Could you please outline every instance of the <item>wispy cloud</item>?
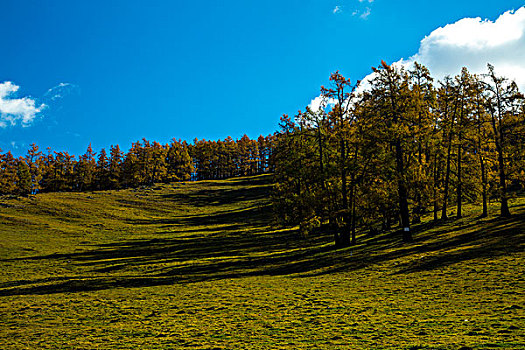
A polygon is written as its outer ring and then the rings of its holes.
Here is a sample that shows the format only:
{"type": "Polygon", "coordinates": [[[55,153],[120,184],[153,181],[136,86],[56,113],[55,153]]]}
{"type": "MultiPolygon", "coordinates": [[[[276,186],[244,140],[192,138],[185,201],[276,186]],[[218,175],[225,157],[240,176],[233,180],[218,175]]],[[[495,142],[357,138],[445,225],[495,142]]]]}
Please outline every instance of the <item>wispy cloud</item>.
{"type": "Polygon", "coordinates": [[[371,7],[374,0],[358,0],[359,4],[356,9],[352,12],[352,16],[358,16],[360,19],[365,20],[370,16],[372,11],[372,7],[371,7]]]}
{"type": "Polygon", "coordinates": [[[339,7],[341,6],[334,6],[336,7],[332,10],[333,14],[336,14],[342,12],[341,8],[339,7]]]}
{"type": "Polygon", "coordinates": [[[365,20],[369,17],[371,13],[371,8],[369,7],[367,7],[363,10],[361,10],[357,9],[352,12],[352,16],[358,16],[362,19],[365,20]]]}
{"type": "Polygon", "coordinates": [[[14,141],[14,140],[9,142],[9,145],[12,150],[21,150],[26,149],[26,143],[24,142],[14,141]]]}
{"type": "Polygon", "coordinates": [[[368,18],[371,13],[371,9],[369,7],[365,7],[367,8],[361,13],[359,17],[364,20],[368,18]]]}
{"type": "Polygon", "coordinates": [[[73,93],[79,93],[79,88],[76,84],[66,83],[62,82],[55,86],[47,90],[48,91],[44,94],[44,98],[51,101],[54,101],[58,99],[63,98],[73,93]]]}
{"type": "Polygon", "coordinates": [[[27,127],[33,122],[36,117],[46,106],[45,104],[37,105],[36,100],[30,97],[15,98],[14,95],[19,89],[19,87],[11,82],[7,81],[0,84],[0,128],[5,128],[8,126],[15,126],[18,122],[23,127],[27,127]]]}

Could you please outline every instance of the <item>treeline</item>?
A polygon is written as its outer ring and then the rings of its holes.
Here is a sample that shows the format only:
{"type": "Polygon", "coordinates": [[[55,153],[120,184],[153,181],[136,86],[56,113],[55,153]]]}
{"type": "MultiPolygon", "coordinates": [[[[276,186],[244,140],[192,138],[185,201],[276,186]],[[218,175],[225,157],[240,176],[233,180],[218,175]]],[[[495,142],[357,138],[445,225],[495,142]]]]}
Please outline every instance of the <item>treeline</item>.
{"type": "Polygon", "coordinates": [[[280,132],[276,135],[275,158],[276,190],[273,200],[278,218],[283,224],[299,224],[304,235],[322,225],[332,232],[337,246],[347,246],[356,242],[356,227],[369,228],[372,233],[399,223],[404,241],[412,241],[411,224],[418,222],[423,214],[432,213],[435,220],[448,218],[451,212],[457,217],[462,217],[462,204],[466,202],[482,202],[484,216],[488,216],[488,201],[495,200],[500,201],[500,215],[509,216],[508,198],[511,192],[525,188],[525,99],[515,83],[497,75],[490,64],[486,75],[473,75],[464,68],[459,75],[435,83],[427,68],[417,63],[409,70],[383,63],[374,70],[373,77],[366,88],[358,88],[338,72],[331,74],[329,87],[321,87],[322,105],[317,111],[309,108],[291,118],[285,115],[281,119],[280,132]]]}
{"type": "Polygon", "coordinates": [[[77,157],[66,152],[56,152],[48,148],[44,153],[36,144],[32,144],[26,155],[16,158],[9,152],[0,155],[0,194],[26,195],[42,192],[107,190],[133,187],[194,179],[215,179],[236,176],[259,174],[270,171],[269,161],[272,147],[271,137],[260,137],[256,140],[252,140],[245,135],[237,141],[229,137],[222,141],[195,140],[193,144],[174,139],[167,145],[145,139],[133,143],[128,152],[124,153],[118,145],[110,147],[109,154],[104,148],[95,154],[90,144],[85,153],[77,157]]]}
{"type": "Polygon", "coordinates": [[[245,134],[242,138],[236,141],[229,137],[223,140],[213,141],[199,140],[195,139],[190,152],[194,161],[195,167],[195,180],[214,179],[219,179],[237,176],[244,176],[273,172],[272,159],[273,142],[274,137],[270,135],[265,137],[261,136],[256,140],[251,140],[245,134]]]}

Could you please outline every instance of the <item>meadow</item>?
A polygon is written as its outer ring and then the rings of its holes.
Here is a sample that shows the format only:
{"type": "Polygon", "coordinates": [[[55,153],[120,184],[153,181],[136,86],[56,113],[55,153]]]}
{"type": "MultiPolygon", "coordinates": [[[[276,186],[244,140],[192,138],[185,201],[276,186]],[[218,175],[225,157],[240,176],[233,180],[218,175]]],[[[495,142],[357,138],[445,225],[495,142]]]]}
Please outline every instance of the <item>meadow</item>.
{"type": "Polygon", "coordinates": [[[272,186],[270,174],[224,180],[163,184],[135,189],[78,193],[50,193],[24,197],[5,197],[0,200],[0,349],[271,349],[516,349],[525,348],[524,286],[525,198],[514,198],[510,203],[513,216],[507,219],[497,218],[497,204],[491,204],[489,218],[479,218],[481,208],[467,204],[465,217],[434,224],[428,216],[414,228],[414,243],[405,244],[396,230],[375,235],[359,234],[357,245],[335,251],[332,236],[320,233],[301,238],[296,228],[283,228],[272,225],[269,197],[272,186]]]}

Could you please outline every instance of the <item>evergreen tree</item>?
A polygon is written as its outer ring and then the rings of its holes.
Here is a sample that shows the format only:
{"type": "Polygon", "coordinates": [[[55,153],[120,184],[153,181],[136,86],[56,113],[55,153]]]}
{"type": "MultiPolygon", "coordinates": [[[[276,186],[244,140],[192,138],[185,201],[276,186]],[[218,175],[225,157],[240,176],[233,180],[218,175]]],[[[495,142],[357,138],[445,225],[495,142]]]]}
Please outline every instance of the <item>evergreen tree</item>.
{"type": "Polygon", "coordinates": [[[120,188],[121,182],[121,177],[123,157],[123,153],[120,148],[118,144],[110,147],[110,155],[109,159],[108,189],[115,189],[120,188]]]}
{"type": "Polygon", "coordinates": [[[18,173],[18,165],[15,159],[10,151],[5,154],[1,155],[0,170],[0,194],[12,194],[16,193],[17,187],[18,173]]]}
{"type": "Polygon", "coordinates": [[[24,159],[20,158],[17,163],[18,163],[17,170],[17,178],[16,182],[17,186],[17,193],[21,195],[27,195],[31,193],[32,189],[32,182],[30,168],[27,164],[24,159]]]}
{"type": "Polygon", "coordinates": [[[523,95],[519,93],[517,85],[505,78],[496,76],[493,65],[488,64],[489,73],[487,74],[488,80],[486,87],[488,91],[488,101],[487,106],[491,119],[491,125],[493,130],[495,149],[496,147],[499,181],[500,211],[500,215],[504,217],[510,216],[510,211],[508,205],[507,175],[506,170],[507,167],[506,160],[508,146],[508,119],[512,116],[518,114],[523,102],[523,95]]]}
{"type": "Polygon", "coordinates": [[[37,145],[33,143],[27,153],[25,160],[29,168],[31,180],[31,193],[36,193],[41,190],[41,183],[43,176],[43,167],[44,165],[42,159],[42,153],[37,145]]]}
{"type": "Polygon", "coordinates": [[[408,197],[408,164],[407,159],[411,158],[413,150],[411,146],[413,145],[412,141],[415,137],[413,128],[411,126],[409,112],[409,103],[410,95],[408,80],[409,78],[404,69],[387,65],[383,60],[380,68],[373,68],[375,76],[371,83],[372,85],[371,95],[377,108],[378,113],[377,118],[378,125],[385,128],[385,136],[392,148],[392,153],[395,164],[395,173],[397,185],[398,201],[398,205],[403,231],[403,239],[406,243],[412,241],[412,234],[410,228],[410,215],[408,197]]]}
{"type": "Polygon", "coordinates": [[[167,181],[186,181],[190,180],[193,169],[193,163],[191,158],[189,154],[187,145],[179,140],[172,139],[167,152],[166,161],[166,171],[167,181]]]}
{"type": "Polygon", "coordinates": [[[110,188],[110,163],[106,152],[103,147],[99,153],[96,167],[94,179],[94,188],[99,190],[108,189],[110,188]]]}

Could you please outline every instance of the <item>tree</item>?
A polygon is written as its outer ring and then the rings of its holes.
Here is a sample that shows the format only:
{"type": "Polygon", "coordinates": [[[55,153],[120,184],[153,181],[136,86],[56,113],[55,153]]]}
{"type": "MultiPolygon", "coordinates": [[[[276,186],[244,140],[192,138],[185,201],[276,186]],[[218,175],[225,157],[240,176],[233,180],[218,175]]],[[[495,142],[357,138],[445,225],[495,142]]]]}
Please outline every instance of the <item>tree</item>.
{"type": "Polygon", "coordinates": [[[110,188],[110,180],[109,182],[110,174],[109,164],[110,165],[107,154],[103,147],[99,153],[96,167],[94,179],[94,188],[99,190],[106,189],[110,188]]]}
{"type": "Polygon", "coordinates": [[[439,108],[442,132],[443,136],[443,144],[446,145],[446,165],[443,189],[442,210],[441,219],[444,220],[448,218],[447,211],[447,206],[449,198],[449,190],[451,169],[452,151],[454,137],[456,132],[455,128],[457,108],[457,101],[454,100],[454,86],[451,78],[447,76],[438,91],[438,108],[439,108]]]}
{"type": "Polygon", "coordinates": [[[15,194],[17,187],[18,173],[18,166],[16,160],[9,150],[6,154],[2,155],[0,154],[1,158],[0,167],[0,194],[15,194]]]}
{"type": "Polygon", "coordinates": [[[510,217],[510,212],[508,202],[506,164],[506,150],[508,146],[508,136],[506,126],[509,117],[518,113],[520,106],[523,102],[523,95],[519,92],[515,82],[511,82],[505,78],[496,76],[493,66],[489,64],[488,67],[487,81],[485,85],[488,92],[487,108],[490,115],[494,138],[494,142],[497,153],[498,163],[500,206],[500,215],[504,217],[510,217]]]}
{"type": "Polygon", "coordinates": [[[420,222],[420,217],[430,202],[432,197],[436,197],[430,190],[433,181],[432,172],[434,168],[430,166],[432,159],[432,147],[434,140],[436,124],[435,126],[432,112],[435,108],[435,90],[433,86],[433,80],[428,69],[415,61],[413,69],[408,72],[410,81],[410,88],[411,92],[409,114],[411,118],[416,138],[417,148],[416,152],[417,162],[417,166],[413,170],[412,188],[415,194],[414,222],[420,222]]]}
{"type": "Polygon", "coordinates": [[[339,171],[341,186],[341,200],[340,215],[342,222],[340,234],[335,236],[336,245],[344,247],[350,245],[351,215],[351,209],[349,203],[353,203],[353,192],[349,191],[352,197],[349,202],[348,183],[348,140],[349,126],[352,122],[355,116],[351,113],[352,103],[352,94],[355,88],[351,83],[350,79],[345,78],[337,71],[330,76],[331,85],[327,88],[321,86],[321,95],[328,101],[333,101],[334,105],[329,114],[330,121],[333,129],[332,135],[337,139],[339,157],[337,166],[339,171]]]}
{"type": "Polygon", "coordinates": [[[371,95],[374,99],[374,103],[377,107],[378,113],[378,121],[385,130],[385,136],[392,147],[392,151],[394,155],[398,197],[399,209],[403,231],[403,241],[408,242],[412,241],[412,234],[410,230],[410,216],[408,200],[407,167],[406,161],[407,155],[407,143],[414,138],[413,131],[410,127],[407,108],[410,95],[408,87],[408,77],[406,73],[403,69],[388,65],[382,60],[381,67],[373,68],[375,74],[371,83],[372,87],[371,95]]]}
{"type": "Polygon", "coordinates": [[[30,168],[27,164],[24,159],[20,158],[17,163],[18,163],[17,172],[17,182],[16,180],[17,188],[17,193],[21,195],[27,195],[31,193],[32,189],[32,185],[30,168]]]}
{"type": "Polygon", "coordinates": [[[43,170],[42,153],[39,148],[35,143],[31,143],[29,151],[28,149],[25,159],[26,162],[29,167],[30,176],[31,180],[31,193],[35,193],[41,190],[41,183],[43,176],[43,170]]]}
{"type": "Polygon", "coordinates": [[[75,187],[80,191],[88,190],[92,189],[93,185],[96,166],[95,153],[92,148],[90,143],[87,149],[85,154],[80,156],[78,161],[75,166],[75,187]]]}
{"type": "Polygon", "coordinates": [[[186,181],[190,180],[193,169],[193,163],[191,158],[188,152],[188,148],[186,144],[179,140],[172,139],[168,149],[166,162],[167,170],[167,181],[186,181]]]}
{"type": "Polygon", "coordinates": [[[123,153],[120,149],[118,144],[114,146],[112,145],[110,148],[109,166],[108,181],[109,181],[108,186],[109,189],[115,189],[120,187],[121,183],[121,172],[123,157],[123,153]]]}
{"type": "Polygon", "coordinates": [[[125,156],[122,163],[122,168],[121,172],[122,180],[122,185],[125,187],[133,187],[137,186],[143,182],[141,160],[142,146],[139,140],[138,142],[133,143],[131,148],[125,156]]]}

